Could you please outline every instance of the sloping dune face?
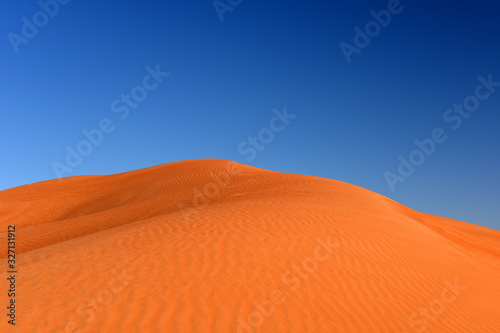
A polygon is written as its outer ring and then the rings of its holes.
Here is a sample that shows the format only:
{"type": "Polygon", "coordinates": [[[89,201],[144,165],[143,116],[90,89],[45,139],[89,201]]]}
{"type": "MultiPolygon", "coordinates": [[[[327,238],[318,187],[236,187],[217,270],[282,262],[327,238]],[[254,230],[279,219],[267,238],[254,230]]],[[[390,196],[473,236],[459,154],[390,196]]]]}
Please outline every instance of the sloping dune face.
{"type": "Polygon", "coordinates": [[[466,223],[416,212],[368,190],[334,180],[268,171],[224,160],[190,160],[115,175],[75,177],[32,184],[0,192],[1,255],[2,259],[1,297],[3,310],[1,332],[362,332],[500,332],[500,232],[466,223]],[[8,225],[16,225],[16,327],[7,323],[8,289],[6,247],[8,225]]]}

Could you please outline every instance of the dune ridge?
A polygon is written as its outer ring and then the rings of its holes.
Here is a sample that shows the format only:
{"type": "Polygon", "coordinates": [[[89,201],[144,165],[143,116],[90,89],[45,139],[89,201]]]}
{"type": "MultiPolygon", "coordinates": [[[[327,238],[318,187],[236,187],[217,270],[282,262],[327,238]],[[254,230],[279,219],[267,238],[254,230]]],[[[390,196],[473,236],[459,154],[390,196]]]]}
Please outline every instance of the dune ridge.
{"type": "MultiPolygon", "coordinates": [[[[273,172],[225,160],[203,159],[176,162],[114,175],[69,177],[22,186],[0,192],[0,245],[5,246],[7,225],[17,225],[17,262],[19,269],[17,323],[15,329],[2,320],[0,330],[8,332],[376,332],[499,332],[500,322],[498,273],[500,268],[500,232],[468,223],[418,212],[366,189],[338,181],[316,177],[273,172]]],[[[8,285],[2,278],[2,305],[8,285]]],[[[7,251],[3,248],[0,257],[5,258],[7,251]]]]}

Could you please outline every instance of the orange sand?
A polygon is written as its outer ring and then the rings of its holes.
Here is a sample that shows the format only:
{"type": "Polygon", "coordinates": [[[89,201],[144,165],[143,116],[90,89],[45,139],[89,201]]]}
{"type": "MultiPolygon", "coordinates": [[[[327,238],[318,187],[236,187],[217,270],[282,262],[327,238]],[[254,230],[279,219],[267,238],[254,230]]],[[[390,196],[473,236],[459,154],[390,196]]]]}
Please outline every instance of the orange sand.
{"type": "Polygon", "coordinates": [[[347,332],[500,332],[500,232],[471,224],[417,212],[368,190],[338,181],[308,176],[278,173],[223,160],[189,160],[108,176],[80,176],[31,184],[0,192],[1,296],[1,332],[347,332]],[[16,327],[7,324],[6,233],[8,224],[17,224],[17,262],[16,327]]]}

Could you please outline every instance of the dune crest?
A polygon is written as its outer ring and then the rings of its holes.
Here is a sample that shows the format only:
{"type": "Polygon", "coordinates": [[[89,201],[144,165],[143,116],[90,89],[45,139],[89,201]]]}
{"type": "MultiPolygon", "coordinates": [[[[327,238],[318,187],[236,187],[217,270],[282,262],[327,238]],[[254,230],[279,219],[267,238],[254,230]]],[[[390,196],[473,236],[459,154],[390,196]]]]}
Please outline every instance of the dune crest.
{"type": "MultiPolygon", "coordinates": [[[[335,180],[269,171],[224,160],[204,159],[176,162],[114,175],[70,177],[26,185],[0,192],[0,238],[2,262],[6,262],[7,226],[15,224],[18,274],[16,326],[8,325],[4,315],[0,327],[1,332],[331,332],[498,332],[500,327],[500,284],[497,279],[500,268],[500,232],[468,223],[417,212],[369,190],[335,180]]],[[[8,280],[1,278],[2,304],[7,304],[8,280]]]]}

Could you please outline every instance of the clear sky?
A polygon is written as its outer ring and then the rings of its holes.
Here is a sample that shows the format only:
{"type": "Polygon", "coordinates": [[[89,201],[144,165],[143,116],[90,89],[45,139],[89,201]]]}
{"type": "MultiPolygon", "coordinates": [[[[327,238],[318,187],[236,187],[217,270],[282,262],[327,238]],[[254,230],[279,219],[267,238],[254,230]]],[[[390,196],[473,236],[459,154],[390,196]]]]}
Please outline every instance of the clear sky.
{"type": "Polygon", "coordinates": [[[223,158],[271,170],[332,178],[368,188],[417,210],[500,229],[499,199],[500,183],[500,4],[495,1],[451,1],[447,2],[403,1],[269,1],[229,0],[213,1],[98,1],[5,1],[0,12],[0,136],[0,190],[63,176],[117,173],[180,160],[202,158],[223,158]],[[414,140],[424,143],[420,149],[414,140]]]}

